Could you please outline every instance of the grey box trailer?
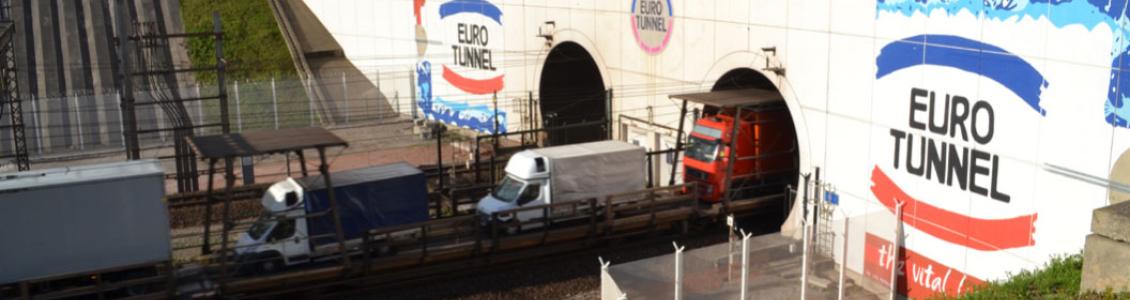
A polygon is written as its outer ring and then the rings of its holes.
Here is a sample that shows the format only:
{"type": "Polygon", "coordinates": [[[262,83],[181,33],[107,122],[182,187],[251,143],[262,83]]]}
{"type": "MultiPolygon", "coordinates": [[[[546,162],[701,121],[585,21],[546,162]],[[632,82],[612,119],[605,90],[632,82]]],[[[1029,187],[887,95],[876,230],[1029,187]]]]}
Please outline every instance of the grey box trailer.
{"type": "Polygon", "coordinates": [[[164,171],[155,159],[21,172],[0,175],[0,280],[0,286],[16,282],[165,262],[170,259],[170,239],[168,211],[164,202],[164,171]]]}
{"type": "Polygon", "coordinates": [[[644,148],[629,143],[618,141],[600,141],[534,149],[530,151],[549,160],[550,170],[550,178],[554,202],[575,201],[640,190],[646,186],[646,152],[644,148]]]}

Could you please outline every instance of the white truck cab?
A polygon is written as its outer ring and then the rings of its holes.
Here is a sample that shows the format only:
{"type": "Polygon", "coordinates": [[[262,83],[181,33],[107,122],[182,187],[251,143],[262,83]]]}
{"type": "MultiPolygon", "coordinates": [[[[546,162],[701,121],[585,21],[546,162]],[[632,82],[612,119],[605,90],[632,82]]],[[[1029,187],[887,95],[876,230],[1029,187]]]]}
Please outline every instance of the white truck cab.
{"type": "Polygon", "coordinates": [[[262,261],[257,264],[261,270],[269,272],[278,267],[280,262],[288,266],[308,262],[311,255],[311,248],[307,241],[309,237],[305,220],[306,209],[302,206],[305,194],[304,187],[292,178],[288,178],[272,185],[266,192],[260,201],[265,212],[245,233],[240,235],[235,248],[237,255],[252,255],[246,257],[262,261]]]}
{"type": "MultiPolygon", "coordinates": [[[[481,199],[477,205],[478,212],[487,222],[493,213],[517,208],[603,197],[608,195],[640,190],[645,187],[645,165],[646,153],[644,148],[621,141],[601,141],[595,142],[542,148],[523,151],[512,155],[505,168],[505,176],[494,189],[492,193],[481,199]]],[[[517,213],[518,221],[523,222],[543,216],[544,210],[525,210],[517,213]]],[[[500,221],[511,221],[509,216],[500,216],[500,221]]],[[[540,225],[531,223],[534,228],[540,225]]]]}
{"type": "MultiPolygon", "coordinates": [[[[531,151],[523,151],[513,155],[510,159],[505,168],[506,175],[499,183],[492,193],[481,199],[476,208],[485,217],[489,217],[491,213],[522,207],[540,205],[552,203],[551,186],[549,182],[550,174],[548,165],[549,161],[545,157],[531,151]]],[[[541,217],[542,211],[522,211],[518,216],[520,220],[526,220],[541,217]]],[[[509,221],[509,216],[502,216],[501,221],[509,221]]]]}

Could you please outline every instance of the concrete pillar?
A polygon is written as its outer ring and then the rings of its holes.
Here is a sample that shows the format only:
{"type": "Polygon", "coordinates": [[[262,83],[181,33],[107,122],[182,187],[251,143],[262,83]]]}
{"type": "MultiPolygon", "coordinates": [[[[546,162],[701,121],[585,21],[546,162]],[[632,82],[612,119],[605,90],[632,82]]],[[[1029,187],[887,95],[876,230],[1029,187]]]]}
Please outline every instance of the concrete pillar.
{"type": "Polygon", "coordinates": [[[1091,228],[1093,234],[1087,235],[1084,250],[1082,277],[1080,291],[1104,291],[1109,288],[1116,292],[1130,292],[1130,201],[1127,201],[1097,209],[1093,213],[1091,228]]]}

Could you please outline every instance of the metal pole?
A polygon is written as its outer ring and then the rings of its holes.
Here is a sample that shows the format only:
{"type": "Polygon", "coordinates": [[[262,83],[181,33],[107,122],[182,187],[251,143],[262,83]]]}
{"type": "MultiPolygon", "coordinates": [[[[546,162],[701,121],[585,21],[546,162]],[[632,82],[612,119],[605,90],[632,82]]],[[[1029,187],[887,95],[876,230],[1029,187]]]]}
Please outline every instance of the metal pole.
{"type": "Polygon", "coordinates": [[[118,42],[121,46],[117,54],[119,61],[121,65],[119,77],[121,80],[120,93],[120,110],[122,113],[121,119],[123,123],[123,139],[126,145],[126,150],[127,158],[131,160],[140,159],[140,150],[137,132],[136,113],[134,108],[133,91],[133,71],[130,56],[133,52],[133,42],[130,38],[127,19],[132,20],[128,11],[127,0],[116,0],[116,6],[118,19],[116,17],[118,42]],[[122,98],[123,94],[126,98],[122,98]]]}
{"type": "MultiPolygon", "coordinates": [[[[197,124],[201,125],[205,124],[203,108],[204,104],[201,100],[196,102],[197,112],[197,124]]],[[[196,97],[201,97],[199,82],[195,86],[196,97]]],[[[196,129],[197,135],[203,135],[203,127],[199,127],[196,129]]]]}
{"type": "Polygon", "coordinates": [[[673,243],[675,250],[675,274],[674,299],[679,300],[683,299],[682,290],[683,273],[682,262],[683,251],[685,250],[685,246],[681,247],[677,245],[674,241],[673,243]]]}
{"type": "Polygon", "coordinates": [[[896,216],[895,233],[894,238],[891,243],[892,249],[888,252],[892,254],[888,264],[891,268],[890,281],[890,299],[893,300],[897,299],[898,292],[897,289],[897,278],[899,263],[900,242],[902,234],[902,222],[903,206],[905,203],[897,199],[896,200],[896,205],[895,218],[896,216]]]}
{"type": "Polygon", "coordinates": [[[205,204],[205,212],[204,233],[201,254],[207,255],[211,253],[210,244],[210,232],[212,211],[213,193],[213,189],[216,159],[209,159],[208,176],[205,204]]]}
{"type": "MultiPolygon", "coordinates": [[[[127,146],[127,142],[125,138],[124,137],[125,128],[125,124],[124,120],[120,120],[119,125],[120,132],[122,132],[123,133],[122,146],[125,147],[127,146]]],[[[118,103],[119,113],[120,115],[124,115],[124,112],[122,110],[123,107],[122,102],[122,98],[121,93],[119,90],[116,94],[118,103]]],[[[40,145],[42,149],[42,142],[40,142],[40,145]]]]}
{"type": "Polygon", "coordinates": [[[497,91],[493,93],[492,100],[493,107],[494,111],[493,122],[493,134],[492,132],[493,145],[491,157],[491,183],[495,182],[498,178],[496,174],[496,166],[495,162],[498,154],[500,145],[499,136],[499,123],[498,118],[499,114],[497,102],[497,91]]]}
{"type": "Polygon", "coordinates": [[[604,118],[606,130],[606,139],[612,139],[612,134],[613,130],[612,125],[612,108],[613,90],[609,88],[606,93],[605,112],[605,118],[604,118]]]}
{"type": "MultiPolygon", "coordinates": [[[[38,97],[34,97],[31,102],[32,104],[33,113],[31,114],[33,119],[33,123],[35,127],[37,148],[37,153],[42,155],[43,146],[42,142],[43,138],[43,134],[42,127],[39,120],[38,97]]],[[[118,99],[119,103],[119,110],[120,108],[120,95],[118,99]]],[[[123,140],[123,147],[124,145],[124,138],[123,140]]]]}
{"type": "Polygon", "coordinates": [[[345,116],[345,123],[349,125],[350,116],[349,101],[348,90],[345,72],[342,72],[341,80],[343,88],[343,92],[342,99],[344,103],[345,116]]]}
{"type": "MultiPolygon", "coordinates": [[[[225,82],[226,64],[224,57],[224,35],[219,11],[213,11],[212,15],[213,23],[216,67],[217,79],[216,89],[220,101],[219,105],[219,109],[221,128],[223,134],[230,134],[230,120],[228,104],[228,96],[226,92],[227,87],[225,82]]],[[[233,167],[232,158],[225,159],[226,164],[225,169],[229,174],[233,173],[233,167]]]]}
{"type": "Polygon", "coordinates": [[[849,217],[845,216],[844,221],[842,239],[841,253],[840,260],[840,267],[838,277],[839,284],[838,287],[838,295],[837,299],[844,300],[845,288],[845,284],[846,260],[848,248],[848,239],[849,217]]]}
{"type": "MultiPolygon", "coordinates": [[[[748,261],[749,257],[748,248],[749,240],[753,233],[745,233],[743,230],[742,235],[742,244],[741,248],[742,254],[741,265],[741,281],[740,285],[741,289],[740,294],[740,300],[748,299],[747,292],[748,286],[748,267],[749,263],[748,261]]],[[[803,290],[801,299],[803,299],[803,290]]]]}
{"type": "Polygon", "coordinates": [[[442,137],[444,133],[444,125],[437,123],[432,127],[433,133],[436,139],[436,145],[437,165],[439,177],[438,178],[438,183],[439,189],[441,192],[444,188],[444,168],[442,154],[442,137]]]}
{"type": "Polygon", "coordinates": [[[728,230],[728,256],[727,281],[732,280],[732,267],[734,260],[733,254],[735,237],[734,224],[734,217],[732,213],[726,217],[726,219],[728,230]]]}
{"type": "Polygon", "coordinates": [[[234,88],[236,104],[237,124],[237,128],[239,132],[242,132],[242,123],[241,102],[240,91],[238,81],[237,79],[234,83],[234,88]]]}
{"type": "MultiPolygon", "coordinates": [[[[309,97],[308,95],[309,110],[310,122],[310,126],[313,127],[315,123],[315,107],[314,100],[312,95],[310,95],[309,97]]],[[[306,85],[310,87],[310,81],[312,81],[308,78],[305,80],[307,81],[306,85]]],[[[310,88],[313,89],[313,87],[310,88]]]]}
{"type": "MultiPolygon", "coordinates": [[[[226,287],[226,283],[230,278],[228,275],[228,269],[227,265],[229,261],[229,238],[231,230],[234,229],[234,223],[231,219],[231,203],[233,199],[232,190],[235,183],[235,177],[233,172],[229,169],[224,176],[225,180],[223,208],[221,214],[222,224],[221,243],[220,241],[221,248],[219,253],[221,265],[221,274],[220,289],[221,295],[226,287]]],[[[230,157],[224,157],[226,169],[232,165],[230,157]]],[[[216,160],[212,159],[213,163],[216,160]]]]}
{"type": "MultiPolygon", "coordinates": [[[[534,112],[535,110],[535,102],[532,91],[528,91],[528,97],[530,102],[531,112],[531,129],[541,127],[541,125],[538,121],[538,114],[534,112]]],[[[540,146],[541,142],[540,137],[542,133],[535,133],[534,144],[540,146]]],[[[536,109],[539,111],[541,109],[536,109]]]]}
{"type": "MultiPolygon", "coordinates": [[[[802,215],[802,262],[800,278],[801,282],[800,299],[806,299],[806,292],[808,268],[809,230],[809,226],[810,226],[807,213],[802,215]]],[[[808,202],[807,200],[803,205],[807,208],[808,202]]]]}
{"type": "Polygon", "coordinates": [[[76,125],[78,130],[77,132],[79,145],[80,146],[80,150],[84,149],[84,141],[82,124],[80,104],[78,94],[77,96],[77,92],[74,97],[76,125]]]}
{"type": "Polygon", "coordinates": [[[324,180],[324,183],[327,188],[328,197],[332,207],[331,210],[339,246],[339,251],[343,258],[344,264],[347,269],[350,265],[350,257],[346,252],[345,240],[340,217],[339,207],[335,194],[330,175],[329,168],[326,160],[325,149],[324,147],[317,147],[321,163],[319,170],[324,180]]]}
{"type": "Polygon", "coordinates": [[[274,128],[279,130],[279,124],[277,98],[277,93],[275,79],[273,76],[270,81],[271,85],[272,104],[274,117],[274,128]]]}
{"type": "Polygon", "coordinates": [[[726,157],[728,161],[725,175],[724,186],[720,189],[724,191],[723,200],[723,207],[725,211],[729,211],[731,199],[734,191],[732,189],[732,180],[734,164],[737,162],[736,151],[735,146],[737,138],[739,125],[742,123],[742,108],[737,106],[732,128],[731,129],[726,157]]]}
{"type": "Polygon", "coordinates": [[[687,106],[687,101],[683,99],[682,106],[680,111],[679,124],[676,139],[676,148],[675,150],[673,164],[671,168],[671,175],[669,179],[669,186],[674,185],[677,168],[678,163],[679,153],[678,149],[682,148],[683,138],[684,125],[687,106]]]}

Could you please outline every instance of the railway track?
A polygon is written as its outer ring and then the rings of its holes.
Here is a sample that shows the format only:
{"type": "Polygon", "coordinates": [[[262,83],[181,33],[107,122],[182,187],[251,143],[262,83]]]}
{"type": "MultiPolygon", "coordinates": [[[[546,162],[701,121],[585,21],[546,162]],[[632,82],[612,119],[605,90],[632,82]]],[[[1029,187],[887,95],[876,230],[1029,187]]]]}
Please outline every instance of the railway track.
{"type": "MultiPolygon", "coordinates": [[[[607,198],[602,206],[595,201],[556,204],[505,211],[500,214],[515,214],[525,210],[545,210],[552,217],[521,223],[493,221],[486,227],[480,226],[481,216],[474,215],[438,219],[422,223],[370,231],[365,237],[363,246],[353,250],[349,264],[338,258],[336,263],[254,277],[220,277],[220,268],[238,268],[233,262],[213,261],[209,273],[217,289],[199,292],[227,297],[250,298],[302,295],[311,291],[350,290],[406,283],[436,276],[446,276],[571,253],[580,253],[622,244],[624,240],[656,238],[668,239],[675,235],[704,231],[712,226],[694,224],[714,224],[723,210],[717,206],[702,206],[694,197],[677,193],[683,187],[678,186],[607,198]],[[541,222],[541,228],[508,235],[509,228],[534,225],[541,222]]],[[[772,207],[783,203],[784,194],[735,201],[731,202],[731,213],[777,212],[772,207]]],[[[231,269],[225,274],[236,274],[231,269]]]]}

